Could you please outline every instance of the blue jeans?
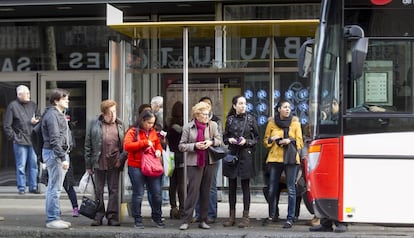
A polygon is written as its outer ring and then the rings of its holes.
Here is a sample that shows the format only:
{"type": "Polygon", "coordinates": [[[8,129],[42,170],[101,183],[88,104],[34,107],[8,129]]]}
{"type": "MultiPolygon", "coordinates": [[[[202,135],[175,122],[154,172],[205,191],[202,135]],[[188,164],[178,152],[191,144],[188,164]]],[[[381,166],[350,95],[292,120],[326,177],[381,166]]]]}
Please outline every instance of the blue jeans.
{"type": "MultiPolygon", "coordinates": [[[[214,177],[213,175],[210,191],[209,198],[208,217],[210,219],[216,219],[217,217],[217,175],[219,166],[216,166],[215,168],[214,177]]],[[[199,199],[198,197],[195,209],[195,217],[198,218],[200,217],[200,213],[199,211],[200,207],[199,203],[199,199]]]]}
{"type": "MultiPolygon", "coordinates": [[[[48,172],[48,183],[46,195],[46,223],[56,220],[61,220],[60,216],[61,212],[60,207],[60,201],[59,201],[61,190],[62,192],[63,183],[67,170],[62,170],[62,162],[60,158],[56,158],[53,151],[48,149],[43,149],[42,152],[43,159],[46,164],[48,172]]],[[[65,159],[69,161],[69,156],[67,155],[65,159]]]]}
{"type": "Polygon", "coordinates": [[[37,190],[37,180],[38,172],[37,157],[34,151],[32,146],[26,145],[20,145],[14,143],[13,146],[15,158],[16,166],[16,173],[17,187],[19,191],[25,191],[26,185],[26,176],[28,180],[27,184],[29,187],[29,191],[32,192],[37,190]],[[26,173],[27,170],[27,175],[26,173]]]}
{"type": "Polygon", "coordinates": [[[269,217],[275,217],[276,206],[275,202],[276,196],[278,189],[281,175],[284,170],[286,177],[286,182],[288,193],[288,209],[287,220],[294,220],[296,201],[296,193],[295,182],[297,169],[297,165],[285,165],[281,163],[272,162],[268,164],[270,176],[269,181],[269,202],[268,200],[269,208],[269,217]]]}
{"type": "Polygon", "coordinates": [[[144,185],[146,185],[151,194],[151,210],[152,208],[151,216],[153,220],[157,222],[161,221],[161,214],[162,216],[161,209],[162,202],[161,189],[161,176],[157,177],[151,177],[142,175],[141,170],[138,168],[128,166],[128,172],[132,186],[132,197],[131,201],[132,209],[132,214],[134,218],[135,222],[142,222],[141,209],[144,191],[144,185]]]}

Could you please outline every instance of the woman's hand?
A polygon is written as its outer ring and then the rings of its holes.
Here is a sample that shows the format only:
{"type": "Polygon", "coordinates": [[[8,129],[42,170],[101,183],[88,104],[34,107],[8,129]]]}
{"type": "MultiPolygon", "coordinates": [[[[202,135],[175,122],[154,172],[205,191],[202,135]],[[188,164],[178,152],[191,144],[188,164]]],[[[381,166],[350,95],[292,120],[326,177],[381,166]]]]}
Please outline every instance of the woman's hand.
{"type": "Polygon", "coordinates": [[[232,137],[233,138],[229,138],[228,140],[230,144],[238,144],[238,143],[237,139],[236,139],[232,137]]]}
{"type": "Polygon", "coordinates": [[[160,150],[156,150],[155,153],[156,157],[159,158],[161,157],[161,151],[160,150]]]}
{"type": "Polygon", "coordinates": [[[199,141],[201,142],[196,142],[195,147],[196,145],[196,149],[201,150],[205,150],[212,144],[208,144],[208,142],[206,141],[199,141]]]}
{"type": "Polygon", "coordinates": [[[273,136],[269,138],[273,141],[279,140],[277,139],[281,138],[278,136],[273,136]]]}
{"type": "Polygon", "coordinates": [[[241,137],[238,139],[238,143],[237,144],[242,146],[246,144],[247,140],[243,137],[241,137]]]}
{"type": "Polygon", "coordinates": [[[285,138],[287,139],[281,139],[279,142],[280,145],[286,145],[292,142],[291,141],[289,138],[285,138]]]}

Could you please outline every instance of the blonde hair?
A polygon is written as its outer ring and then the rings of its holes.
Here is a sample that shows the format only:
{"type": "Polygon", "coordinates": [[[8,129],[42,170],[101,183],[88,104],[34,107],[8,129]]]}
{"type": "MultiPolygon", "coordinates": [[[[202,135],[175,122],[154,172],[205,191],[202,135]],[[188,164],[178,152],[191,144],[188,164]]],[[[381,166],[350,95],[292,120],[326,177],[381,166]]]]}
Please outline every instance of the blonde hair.
{"type": "Polygon", "coordinates": [[[195,118],[197,114],[201,113],[202,111],[206,110],[210,111],[211,109],[210,105],[208,103],[204,102],[200,102],[196,104],[192,107],[192,114],[193,118],[195,118]]]}

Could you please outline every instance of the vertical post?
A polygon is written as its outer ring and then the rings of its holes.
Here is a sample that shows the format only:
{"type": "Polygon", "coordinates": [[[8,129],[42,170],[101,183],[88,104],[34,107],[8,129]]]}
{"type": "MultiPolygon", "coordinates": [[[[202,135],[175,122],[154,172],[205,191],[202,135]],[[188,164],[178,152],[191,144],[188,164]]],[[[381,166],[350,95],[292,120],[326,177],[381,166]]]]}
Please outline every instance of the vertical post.
{"type": "Polygon", "coordinates": [[[275,81],[275,52],[274,35],[273,33],[270,37],[270,44],[271,48],[270,53],[270,61],[269,59],[270,65],[270,89],[270,110],[271,108],[270,113],[271,117],[274,117],[274,106],[275,108],[274,99],[275,81]]]}
{"type": "MultiPolygon", "coordinates": [[[[183,117],[184,123],[188,122],[189,109],[188,102],[188,27],[184,27],[183,30],[183,103],[183,113],[184,113],[183,117]]],[[[187,190],[187,185],[186,187],[187,181],[187,154],[185,151],[184,156],[184,201],[186,200],[187,190]]]]}

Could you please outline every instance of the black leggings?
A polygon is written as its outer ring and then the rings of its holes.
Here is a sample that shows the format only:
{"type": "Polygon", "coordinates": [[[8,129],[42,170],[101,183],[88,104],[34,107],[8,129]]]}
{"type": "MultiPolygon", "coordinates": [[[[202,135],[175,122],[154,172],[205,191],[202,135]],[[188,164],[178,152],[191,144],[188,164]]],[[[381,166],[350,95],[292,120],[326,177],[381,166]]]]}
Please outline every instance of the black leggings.
{"type": "MultiPolygon", "coordinates": [[[[250,179],[243,179],[241,180],[241,184],[243,195],[243,201],[244,211],[249,211],[250,205],[250,189],[249,182],[250,184],[250,179]]],[[[237,183],[237,178],[233,179],[229,179],[229,200],[230,210],[235,210],[236,204],[237,183]]]]}

